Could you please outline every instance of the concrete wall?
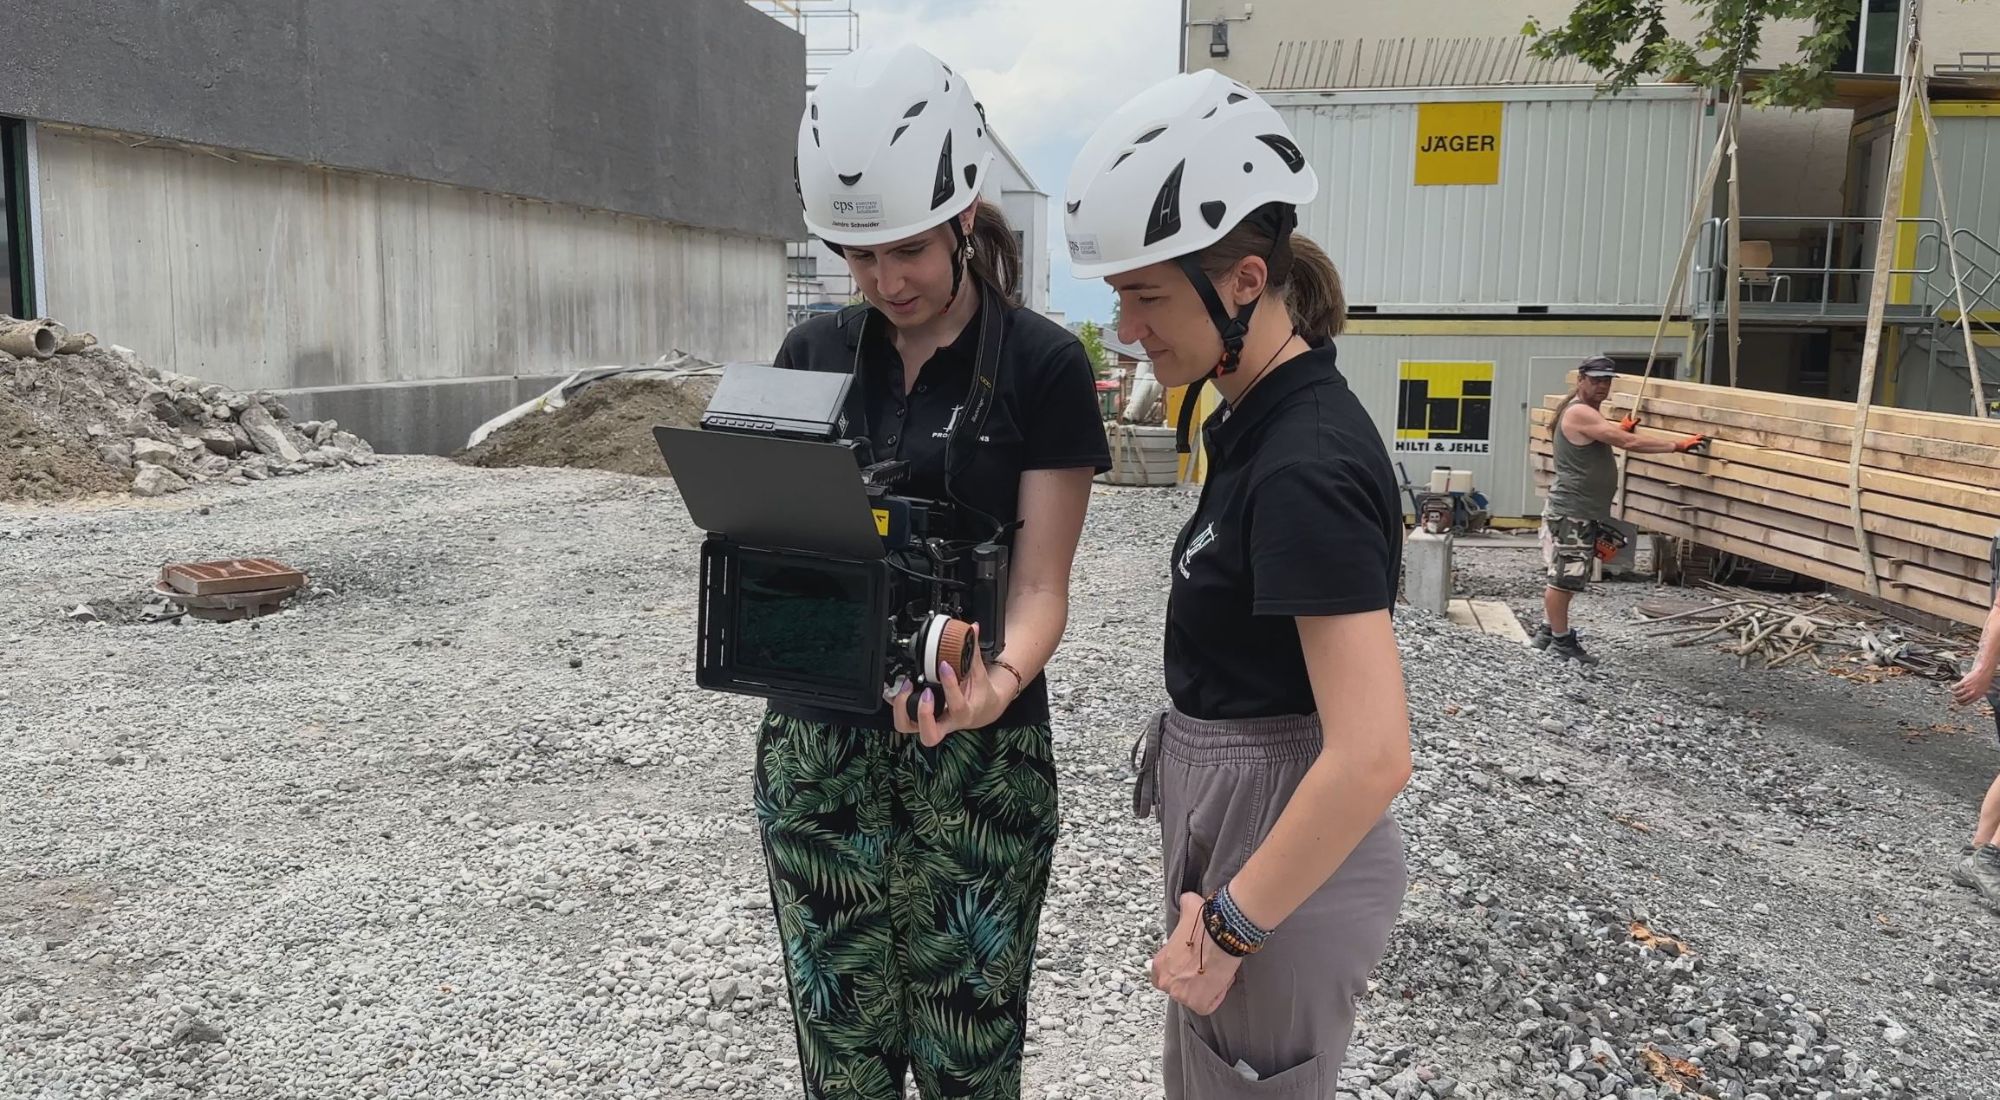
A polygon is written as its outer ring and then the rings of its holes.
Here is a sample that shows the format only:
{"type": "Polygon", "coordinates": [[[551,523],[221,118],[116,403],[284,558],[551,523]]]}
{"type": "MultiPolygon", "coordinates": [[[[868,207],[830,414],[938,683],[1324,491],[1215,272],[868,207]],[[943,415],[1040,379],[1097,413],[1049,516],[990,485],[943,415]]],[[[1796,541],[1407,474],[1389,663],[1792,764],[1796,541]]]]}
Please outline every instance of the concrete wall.
{"type": "Polygon", "coordinates": [[[6,64],[0,64],[0,112],[463,186],[781,239],[802,231],[789,163],[803,97],[803,37],[738,0],[577,5],[560,0],[489,0],[476,4],[377,0],[40,0],[5,5],[6,64]]]}
{"type": "MultiPolygon", "coordinates": [[[[328,389],[472,379],[542,378],[596,365],[649,362],[676,348],[717,360],[767,358],[783,333],[783,243],[439,185],[154,146],[131,147],[101,134],[43,126],[39,137],[46,313],[137,351],[154,365],[241,388],[328,389]]],[[[484,405],[497,390],[445,388],[437,399],[484,405]]],[[[388,449],[436,450],[436,440],[410,435],[378,441],[388,449]]],[[[426,400],[406,385],[403,399],[426,400]]],[[[483,419],[507,407],[479,408],[483,419]]]]}

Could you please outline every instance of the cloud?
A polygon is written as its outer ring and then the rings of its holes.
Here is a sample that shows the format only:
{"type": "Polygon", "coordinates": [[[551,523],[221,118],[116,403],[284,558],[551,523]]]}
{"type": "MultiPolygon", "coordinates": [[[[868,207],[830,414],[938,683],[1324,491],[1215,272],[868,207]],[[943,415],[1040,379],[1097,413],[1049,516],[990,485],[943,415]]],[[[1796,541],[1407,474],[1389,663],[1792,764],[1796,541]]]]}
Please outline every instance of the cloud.
{"type": "Polygon", "coordinates": [[[1101,282],[1073,280],[1061,242],[1060,201],[1072,160],[1097,124],[1131,96],[1177,71],[1179,0],[962,0],[855,0],[863,46],[891,46],[913,41],[967,76],[991,123],[1051,197],[1051,301],[1073,318],[1109,319],[1111,296],[1101,282]]]}

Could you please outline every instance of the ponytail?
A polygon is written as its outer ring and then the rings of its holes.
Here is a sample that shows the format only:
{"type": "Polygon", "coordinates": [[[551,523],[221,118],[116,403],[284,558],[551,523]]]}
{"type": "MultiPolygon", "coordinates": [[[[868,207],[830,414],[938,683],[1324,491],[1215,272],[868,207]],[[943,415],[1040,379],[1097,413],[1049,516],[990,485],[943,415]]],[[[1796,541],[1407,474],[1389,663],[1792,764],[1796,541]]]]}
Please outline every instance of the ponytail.
{"type": "Polygon", "coordinates": [[[1222,278],[1242,259],[1251,255],[1271,258],[1267,284],[1268,292],[1282,295],[1298,333],[1311,342],[1333,339],[1345,329],[1346,307],[1342,282],[1336,266],[1326,252],[1311,239],[1295,231],[1290,234],[1284,248],[1275,251],[1270,219],[1252,215],[1200,254],[1200,267],[1214,279],[1222,278]]]}
{"type": "Polygon", "coordinates": [[[1309,238],[1294,232],[1288,240],[1293,262],[1284,285],[1287,304],[1300,334],[1310,341],[1330,340],[1345,330],[1346,306],[1341,278],[1334,263],[1324,250],[1309,238]]]}
{"type": "Polygon", "coordinates": [[[969,264],[970,273],[981,282],[997,291],[1010,307],[1018,307],[1020,303],[1022,268],[1021,246],[1003,212],[991,202],[981,199],[977,205],[970,239],[974,246],[974,254],[969,264]]]}

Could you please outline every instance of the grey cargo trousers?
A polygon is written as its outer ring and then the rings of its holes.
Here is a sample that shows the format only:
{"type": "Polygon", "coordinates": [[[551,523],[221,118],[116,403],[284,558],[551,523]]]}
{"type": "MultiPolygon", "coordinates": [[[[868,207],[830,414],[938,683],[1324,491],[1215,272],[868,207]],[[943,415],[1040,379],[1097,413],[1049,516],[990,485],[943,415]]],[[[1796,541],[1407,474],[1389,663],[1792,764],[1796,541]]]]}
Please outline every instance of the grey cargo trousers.
{"type": "MultiPolygon", "coordinates": [[[[1246,959],[1218,1011],[1205,1017],[1168,1003],[1162,1074],[1167,1100],[1228,1100],[1270,1097],[1334,1099],[1340,1070],[1370,974],[1384,954],[1408,884],[1402,836],[1394,818],[1385,814],[1333,876],[1274,932],[1262,950],[1246,959]]],[[[1166,929],[1178,923],[1178,897],[1187,890],[1205,896],[1233,878],[1271,828],[1324,745],[1320,724],[1310,715],[1211,723],[1167,710],[1150,722],[1138,745],[1134,809],[1139,816],[1155,816],[1162,826],[1166,929]]]]}

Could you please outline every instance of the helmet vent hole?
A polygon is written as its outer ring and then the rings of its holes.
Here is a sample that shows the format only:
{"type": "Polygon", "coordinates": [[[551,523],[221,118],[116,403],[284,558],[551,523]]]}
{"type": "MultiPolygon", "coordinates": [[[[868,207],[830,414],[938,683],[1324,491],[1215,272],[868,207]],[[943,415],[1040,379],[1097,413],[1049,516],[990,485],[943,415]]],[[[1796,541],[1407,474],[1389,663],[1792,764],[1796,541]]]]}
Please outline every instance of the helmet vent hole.
{"type": "Polygon", "coordinates": [[[894,133],[889,144],[893,146],[896,142],[909,128],[907,124],[898,127],[894,133]]]}
{"type": "Polygon", "coordinates": [[[1297,145],[1283,135],[1277,134],[1259,135],[1258,139],[1277,153],[1291,172],[1298,173],[1305,168],[1305,158],[1297,145]]]}
{"type": "Polygon", "coordinates": [[[851,175],[846,174],[842,174],[838,176],[841,183],[846,186],[854,186],[862,179],[862,173],[856,173],[851,175]]]}
{"type": "Polygon", "coordinates": [[[1080,207],[1080,200],[1072,201],[1066,203],[1066,209],[1069,214],[1073,214],[1077,213],[1080,207]]]}
{"type": "Polygon", "coordinates": [[[1136,139],[1134,144],[1142,144],[1150,142],[1165,132],[1166,127],[1160,127],[1147,132],[1136,139]]]}
{"type": "Polygon", "coordinates": [[[903,118],[908,119],[916,117],[923,112],[927,105],[927,101],[919,101],[907,110],[903,118]]]}
{"type": "Polygon", "coordinates": [[[931,204],[931,209],[935,210],[951,199],[957,189],[957,184],[953,170],[952,145],[952,135],[948,130],[942,144],[936,174],[934,178],[934,187],[931,204]]]}
{"type": "Polygon", "coordinates": [[[976,165],[968,164],[964,170],[965,179],[968,187],[975,187],[977,182],[978,170],[976,165]]]}
{"type": "Polygon", "coordinates": [[[813,140],[816,148],[820,146],[820,138],[819,131],[815,125],[812,129],[813,140]]]}
{"type": "Polygon", "coordinates": [[[1205,120],[1214,116],[1219,108],[1220,107],[1212,107],[1201,117],[1205,120]]]}
{"type": "Polygon", "coordinates": [[[1160,241],[1177,235],[1181,231],[1180,202],[1181,185],[1186,162],[1182,161],[1176,165],[1163,184],[1149,212],[1147,229],[1142,242],[1148,247],[1160,241]]]}
{"type": "Polygon", "coordinates": [[[1249,97],[1241,93],[1231,92],[1227,98],[1226,103],[1231,105],[1247,101],[1249,97]]]}
{"type": "Polygon", "coordinates": [[[1120,155],[1113,163],[1107,171],[1114,170],[1133,154],[1133,150],[1127,150],[1120,155]]]}
{"type": "Polygon", "coordinates": [[[818,118],[818,114],[817,103],[811,105],[810,110],[810,116],[812,120],[816,122],[818,118]]]}

